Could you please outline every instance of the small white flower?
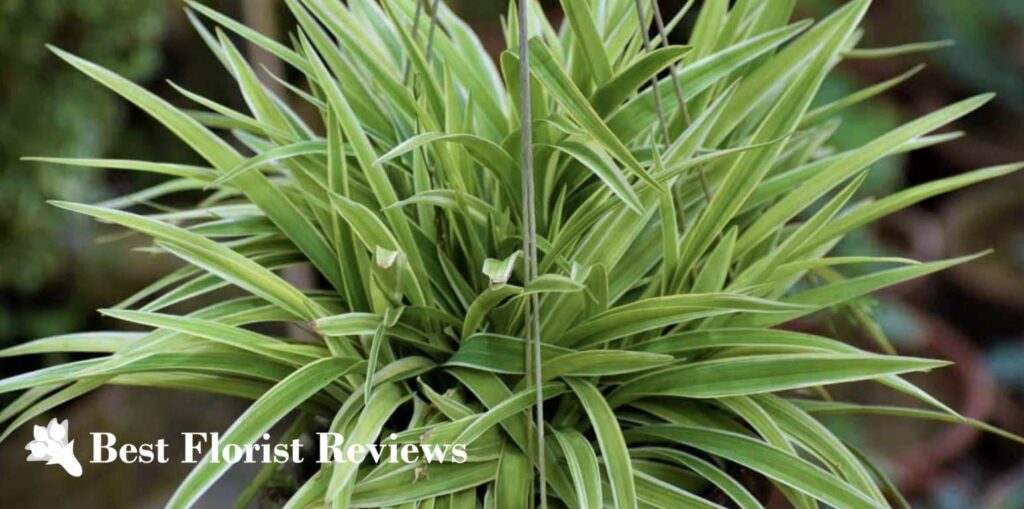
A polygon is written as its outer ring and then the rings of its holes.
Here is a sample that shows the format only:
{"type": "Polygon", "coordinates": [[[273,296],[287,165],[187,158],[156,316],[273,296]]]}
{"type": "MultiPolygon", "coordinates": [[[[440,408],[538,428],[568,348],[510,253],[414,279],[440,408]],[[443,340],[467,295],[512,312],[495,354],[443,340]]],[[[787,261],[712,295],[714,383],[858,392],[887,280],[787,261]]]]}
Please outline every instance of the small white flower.
{"type": "Polygon", "coordinates": [[[47,426],[34,426],[33,431],[34,440],[28,443],[25,448],[30,452],[27,461],[46,461],[48,465],[53,464],[58,464],[64,468],[67,473],[75,477],[82,476],[82,468],[73,451],[74,441],[68,442],[68,420],[58,423],[57,419],[51,419],[47,426]]]}

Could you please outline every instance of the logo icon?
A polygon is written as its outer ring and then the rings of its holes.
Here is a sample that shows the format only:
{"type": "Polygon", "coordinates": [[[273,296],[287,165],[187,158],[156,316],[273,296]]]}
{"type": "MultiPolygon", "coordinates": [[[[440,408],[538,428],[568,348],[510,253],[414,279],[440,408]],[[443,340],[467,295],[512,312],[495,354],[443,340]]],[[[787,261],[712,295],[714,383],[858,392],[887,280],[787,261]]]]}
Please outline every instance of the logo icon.
{"type": "Polygon", "coordinates": [[[26,445],[26,450],[31,451],[26,460],[33,462],[46,461],[47,465],[59,464],[71,476],[78,477],[82,476],[82,467],[74,453],[74,441],[68,441],[68,423],[66,419],[60,423],[54,418],[45,427],[36,425],[33,429],[33,440],[26,445]]]}

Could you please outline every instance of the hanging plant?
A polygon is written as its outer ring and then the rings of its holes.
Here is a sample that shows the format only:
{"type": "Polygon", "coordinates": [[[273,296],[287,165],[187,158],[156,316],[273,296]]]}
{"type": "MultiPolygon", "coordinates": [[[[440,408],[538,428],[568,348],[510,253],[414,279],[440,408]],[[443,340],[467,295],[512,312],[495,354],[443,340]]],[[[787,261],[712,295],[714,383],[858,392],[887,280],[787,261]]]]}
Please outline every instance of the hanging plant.
{"type": "MultiPolygon", "coordinates": [[[[204,112],[179,109],[107,69],[55,48],[61,58],[153,116],[202,156],[208,167],[149,161],[45,159],[53,163],[160,173],[172,177],[130,209],[60,202],[54,205],[153,237],[154,249],[188,263],[103,314],[153,329],[145,334],[110,332],[42,339],[3,353],[98,352],[106,354],[0,380],[0,391],[30,390],[3,413],[14,418],[6,433],[53,407],[107,384],[167,387],[234,395],[254,402],[219,439],[223,446],[249,447],[280,422],[298,414],[287,437],[323,428],[358,446],[465,444],[467,462],[327,462],[292,495],[286,507],[723,507],[762,508],[772,485],[796,507],[874,508],[905,504],[880,470],[815,419],[818,413],[878,413],[968,424],[1020,440],[956,413],[900,376],[944,367],[945,362],[898,355],[881,334],[868,350],[832,338],[783,330],[779,325],[824,310],[838,310],[870,292],[970,261],[981,255],[924,263],[905,259],[828,255],[846,233],[931,196],[1018,171],[1021,164],[982,169],[860,203],[849,203],[871,165],[883,158],[952,140],[957,134],[929,134],[983,106],[991,96],[972,97],[907,123],[859,147],[831,155],[824,148],[843,109],[898,83],[899,79],[811,109],[824,78],[846,57],[883,57],[932,45],[867,50],[855,48],[869,0],[852,0],[819,22],[791,21],[792,1],[704,1],[686,47],[665,41],[691,7],[665,17],[648,0],[562,1],[566,20],[557,28],[533,2],[526,13],[512,5],[503,25],[507,48],[494,63],[469,27],[441,2],[287,0],[297,23],[287,43],[270,39],[202,5],[190,3],[192,22],[244,97],[248,111],[238,111],[182,89],[204,112]],[[864,406],[825,399],[829,384],[873,382],[921,401],[914,409],[864,406]],[[272,53],[289,67],[288,98],[273,96],[238,50],[229,32],[272,53]],[[316,289],[297,288],[274,271],[308,263],[321,279],[316,289]],[[204,198],[188,209],[152,208],[167,192],[206,191],[204,198]],[[310,337],[273,337],[246,326],[281,322],[310,330],[310,337]],[[214,302],[186,315],[169,312],[174,303],[214,302]],[[249,295],[226,300],[213,291],[231,284],[249,295]],[[297,101],[320,114],[314,123],[296,113],[297,101]],[[852,264],[876,269],[865,275],[843,277],[852,264]]],[[[230,467],[206,456],[181,483],[167,507],[191,507],[230,467]]],[[[279,466],[269,464],[243,498],[255,494],[279,466]]],[[[850,312],[860,326],[872,327],[870,313],[850,312]]]]}

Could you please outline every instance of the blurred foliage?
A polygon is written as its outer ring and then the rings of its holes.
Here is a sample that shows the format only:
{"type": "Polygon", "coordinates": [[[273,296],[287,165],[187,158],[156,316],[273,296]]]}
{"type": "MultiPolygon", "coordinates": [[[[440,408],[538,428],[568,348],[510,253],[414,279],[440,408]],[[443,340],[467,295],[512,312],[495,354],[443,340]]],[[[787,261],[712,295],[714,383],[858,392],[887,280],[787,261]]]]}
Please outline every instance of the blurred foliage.
{"type": "Polygon", "coordinates": [[[1024,112],[1024,71],[1021,64],[1020,26],[1024,23],[1024,2],[1017,0],[966,1],[960,0],[918,0],[919,12],[923,12],[924,36],[931,38],[947,38],[956,40],[957,44],[953,47],[935,54],[934,59],[940,63],[942,70],[971,88],[991,90],[1000,94],[1002,101],[1019,113],[1024,112]]]}
{"type": "MultiPolygon", "coordinates": [[[[943,75],[972,90],[989,90],[1000,94],[1000,102],[1019,113],[1024,112],[1024,42],[1021,27],[1024,23],[1024,2],[1017,0],[903,0],[895,2],[876,2],[876,7],[891,9],[883,19],[870,20],[875,24],[866,34],[867,40],[881,40],[886,44],[898,44],[922,40],[954,40],[956,45],[928,54],[928,60],[939,68],[943,75]]],[[[842,2],[838,0],[800,0],[800,7],[812,15],[830,10],[842,2]]]]}
{"type": "Polygon", "coordinates": [[[999,342],[988,350],[986,357],[989,367],[995,377],[1002,387],[1013,391],[1024,396],[1024,372],[1021,368],[1024,364],[1024,340],[1018,338],[1012,341],[999,342]]]}
{"type": "Polygon", "coordinates": [[[70,67],[60,64],[45,47],[48,42],[69,49],[112,68],[134,80],[144,80],[159,67],[161,58],[160,38],[163,31],[165,4],[161,1],[85,0],[4,0],[0,2],[0,58],[7,71],[0,78],[0,109],[5,119],[0,125],[0,197],[6,209],[0,220],[0,276],[0,294],[7,303],[0,313],[0,342],[9,337],[29,338],[46,329],[70,327],[66,310],[50,309],[45,305],[24,305],[55,279],[68,279],[74,231],[84,224],[46,205],[45,200],[64,198],[91,200],[103,194],[99,173],[18,161],[20,156],[46,154],[93,156],[106,152],[123,136],[127,107],[112,94],[97,87],[70,67]]]}

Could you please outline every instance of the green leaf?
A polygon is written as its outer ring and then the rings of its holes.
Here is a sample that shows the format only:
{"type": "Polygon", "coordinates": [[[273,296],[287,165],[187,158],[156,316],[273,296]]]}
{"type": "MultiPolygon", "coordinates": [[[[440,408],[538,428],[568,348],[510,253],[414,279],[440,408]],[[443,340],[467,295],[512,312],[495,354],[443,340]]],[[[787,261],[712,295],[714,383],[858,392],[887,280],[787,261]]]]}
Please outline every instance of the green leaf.
{"type": "MultiPolygon", "coordinates": [[[[457,352],[449,359],[447,364],[453,366],[460,366],[505,374],[525,374],[526,347],[523,338],[486,333],[477,333],[469,336],[462,341],[457,352]]],[[[572,351],[543,343],[542,348],[542,362],[546,362],[555,357],[572,351]]]]}
{"type": "Polygon", "coordinates": [[[805,116],[802,122],[802,126],[808,126],[829,118],[838,112],[881,94],[911,78],[923,70],[925,66],[921,64],[893,78],[871,86],[837,100],[814,109],[805,116]]]}
{"type": "Polygon", "coordinates": [[[623,173],[616,167],[614,163],[595,143],[586,141],[576,141],[568,139],[552,148],[562,151],[574,158],[597,176],[606,185],[629,207],[638,213],[642,213],[643,207],[637,195],[623,173]]]}
{"type": "Polygon", "coordinates": [[[669,66],[679,60],[691,50],[687,47],[672,46],[657,49],[645,54],[629,67],[623,70],[607,83],[602,86],[591,96],[590,101],[596,112],[603,117],[612,111],[645,83],[669,66]]]}
{"type": "Polygon", "coordinates": [[[291,285],[262,266],[229,249],[202,236],[162,222],[125,212],[86,205],[63,202],[50,202],[59,207],[123,225],[154,237],[178,248],[190,257],[189,261],[199,265],[208,271],[276,304],[300,317],[312,319],[319,313],[319,307],[291,285]]]}
{"type": "Polygon", "coordinates": [[[638,502],[650,504],[655,507],[667,509],[681,507],[690,507],[704,509],[724,509],[723,506],[708,501],[660,479],[636,470],[634,474],[638,491],[638,502]]]}
{"type": "Polygon", "coordinates": [[[927,370],[947,366],[948,362],[914,358],[871,354],[843,354],[801,353],[727,358],[694,362],[636,378],[620,387],[609,396],[609,401],[615,406],[645,396],[671,396],[693,398],[717,398],[727,396],[758,394],[831,384],[873,379],[881,376],[927,370]]]}
{"type": "Polygon", "coordinates": [[[872,405],[861,405],[843,402],[823,402],[807,400],[794,400],[795,404],[809,413],[816,415],[822,415],[835,414],[839,415],[850,414],[877,415],[891,417],[899,417],[928,420],[956,424],[964,424],[977,429],[1024,445],[1024,437],[1006,431],[979,420],[925,409],[892,406],[872,405]]]}
{"type": "Polygon", "coordinates": [[[453,143],[464,147],[473,158],[482,166],[492,172],[502,185],[503,189],[513,198],[518,197],[520,185],[516,178],[518,174],[518,163],[502,148],[492,142],[472,134],[425,132],[409,138],[377,159],[376,164],[382,164],[394,160],[419,148],[435,143],[453,143]]]}
{"type": "Polygon", "coordinates": [[[849,485],[818,467],[782,450],[755,439],[730,432],[687,426],[658,425],[635,428],[626,433],[631,442],[658,440],[666,440],[695,448],[735,462],[840,509],[878,509],[882,506],[861,494],[849,485]]]}
{"type": "MultiPolygon", "coordinates": [[[[388,249],[403,251],[410,259],[414,267],[419,267],[420,263],[419,254],[414,241],[407,220],[399,210],[386,208],[398,201],[397,195],[390,181],[380,165],[375,164],[376,153],[350,104],[307,39],[301,35],[301,40],[304,51],[326,95],[328,104],[335,113],[348,143],[352,146],[357,161],[363,172],[377,202],[381,207],[401,247],[395,246],[388,249]]],[[[423,299],[418,297],[416,304],[423,299]]]]}
{"type": "Polygon", "coordinates": [[[232,180],[243,173],[281,160],[317,154],[326,155],[326,143],[320,140],[312,140],[298,142],[288,145],[279,146],[273,149],[263,152],[248,160],[240,166],[224,174],[215,180],[210,186],[222,185],[232,180]]]}
{"type": "Polygon", "coordinates": [[[808,306],[804,310],[791,313],[780,313],[769,318],[762,316],[752,316],[742,317],[734,321],[732,325],[770,327],[805,315],[817,310],[833,306],[870,293],[874,291],[971,261],[988,253],[971,255],[942,261],[932,262],[886,270],[824,285],[800,292],[784,299],[784,302],[808,306]]]}
{"type": "MultiPolygon", "coordinates": [[[[685,66],[681,69],[678,78],[683,87],[684,99],[690,100],[706,90],[735,70],[784,43],[808,27],[811,22],[799,22],[748,39],[685,66]]],[[[653,92],[644,91],[608,118],[608,127],[623,140],[632,140],[656,121],[656,110],[654,106],[653,92]]],[[[672,84],[670,80],[664,79],[659,82],[663,95],[670,95],[672,84]]]]}
{"type": "MultiPolygon", "coordinates": [[[[373,443],[379,435],[384,424],[391,416],[408,398],[395,384],[386,384],[377,388],[369,400],[352,430],[345,437],[345,445],[350,448],[353,444],[360,444],[365,447],[373,443]]],[[[355,477],[359,464],[345,461],[335,461],[333,465],[330,481],[327,492],[327,498],[337,507],[348,507],[355,487],[355,477]]]]}
{"type": "Polygon", "coordinates": [[[580,292],[585,289],[585,285],[577,282],[569,277],[557,274],[542,274],[528,283],[523,289],[523,296],[536,293],[559,294],[580,292]]]}
{"type": "Polygon", "coordinates": [[[558,343],[576,347],[588,347],[622,337],[670,325],[707,317],[740,312],[773,314],[797,312],[791,305],[772,301],[738,295],[723,294],[690,294],[651,298],[616,307],[595,316],[568,331],[558,339],[558,343]]]}
{"type": "Polygon", "coordinates": [[[96,353],[113,353],[133,343],[144,335],[140,333],[105,331],[97,332],[59,335],[39,339],[16,345],[0,350],[0,358],[25,355],[61,352],[96,353]]]}
{"type": "Polygon", "coordinates": [[[544,43],[538,39],[530,39],[529,44],[530,56],[532,64],[531,71],[560,105],[571,115],[578,125],[585,130],[610,153],[650,186],[656,189],[662,189],[661,185],[650,176],[620,139],[616,136],[602,120],[579,89],[574,85],[544,43]]]}
{"type": "Polygon", "coordinates": [[[612,70],[604,44],[600,37],[592,12],[586,1],[582,0],[560,0],[566,17],[571,27],[580,56],[590,70],[595,83],[603,84],[611,78],[612,70]]]}
{"type": "Polygon", "coordinates": [[[737,254],[743,254],[770,235],[772,231],[831,189],[856,172],[898,149],[901,145],[957,119],[975,110],[991,100],[992,95],[982,95],[963,101],[930,114],[896,129],[878,138],[873,142],[846,155],[805,181],[788,195],[759,216],[755,222],[741,236],[737,243],[737,254]]]}
{"type": "Polygon", "coordinates": [[[369,208],[343,196],[332,194],[334,208],[338,213],[350,226],[363,243],[367,250],[374,251],[378,246],[393,251],[400,250],[398,241],[381,219],[369,208]]]}
{"type": "MultiPolygon", "coordinates": [[[[191,118],[162,99],[107,69],[53,47],[49,46],[50,50],[81,71],[130,101],[155,118],[220,171],[225,173],[243,163],[243,158],[223,140],[191,118]]],[[[234,185],[248,197],[306,254],[321,273],[336,287],[340,287],[340,273],[329,246],[312,224],[284,194],[262,175],[250,172],[236,180],[234,185]]]]}
{"type": "Polygon", "coordinates": [[[594,350],[569,353],[544,361],[542,373],[545,379],[552,379],[564,376],[578,376],[582,377],[615,375],[645,371],[664,366],[673,361],[672,356],[637,352],[610,350],[594,350]]]}
{"type": "MultiPolygon", "coordinates": [[[[354,364],[353,359],[327,358],[308,364],[277,384],[248,408],[222,436],[220,442],[224,446],[233,444],[243,446],[255,443],[259,437],[302,402],[347,372],[354,364]]],[[[209,452],[178,487],[171,499],[166,506],[170,508],[184,508],[192,506],[227,470],[231,465],[226,462],[213,462],[209,452]]]]}
{"type": "MultiPolygon", "coordinates": [[[[26,404],[22,411],[15,402],[5,408],[5,413],[12,415],[20,413],[6,428],[0,436],[0,444],[20,427],[35,418],[48,412],[73,399],[77,398],[110,382],[112,377],[97,377],[78,381],[32,404],[26,404]]],[[[44,386],[31,389],[25,393],[35,397],[41,390],[47,392],[51,390],[53,386],[44,386]]],[[[6,417],[0,417],[0,422],[6,421],[6,417]]]]}
{"type": "Polygon", "coordinates": [[[287,364],[302,365],[321,356],[325,351],[310,350],[297,345],[279,341],[267,336],[236,327],[193,317],[125,310],[102,310],[104,315],[118,319],[149,326],[167,329],[202,338],[267,357],[276,359],[287,364]]]}
{"type": "Polygon", "coordinates": [[[468,309],[462,326],[462,331],[461,338],[465,339],[478,330],[484,322],[488,314],[495,307],[504,300],[512,296],[521,294],[523,290],[519,287],[510,285],[502,285],[489,288],[480,293],[477,297],[471,304],[468,309]]]}
{"type": "Polygon", "coordinates": [[[728,276],[730,267],[733,260],[733,251],[738,232],[737,228],[731,228],[720,241],[718,246],[708,255],[703,267],[693,285],[693,292],[700,293],[721,291],[728,276]]]}
{"type": "Polygon", "coordinates": [[[532,488],[534,483],[533,470],[529,457],[508,444],[502,451],[495,482],[495,507],[528,507],[533,497],[532,488]]]}
{"type": "Polygon", "coordinates": [[[665,448],[655,448],[635,448],[631,449],[633,457],[653,457],[668,461],[678,462],[706,479],[726,493],[741,509],[764,509],[760,503],[741,483],[712,463],[686,452],[665,448]]]}
{"type": "MultiPolygon", "coordinates": [[[[473,419],[452,442],[460,444],[470,444],[480,437],[487,431],[514,416],[518,415],[535,405],[537,396],[536,389],[530,387],[515,394],[505,399],[500,403],[491,407],[488,411],[473,419]]],[[[541,387],[542,398],[546,400],[564,393],[568,390],[563,383],[547,383],[541,387]]]]}
{"type": "Polygon", "coordinates": [[[612,499],[613,507],[620,509],[637,508],[637,495],[633,477],[630,455],[615,415],[599,391],[589,382],[570,378],[567,381],[582,405],[594,430],[602,453],[605,469],[612,488],[612,499]]]}
{"type": "Polygon", "coordinates": [[[555,430],[554,434],[563,452],[571,473],[578,504],[581,509],[599,509],[603,506],[600,471],[596,455],[590,444],[580,432],[571,429],[555,430]]]}
{"type": "Polygon", "coordinates": [[[865,59],[888,58],[921,52],[936,50],[953,46],[955,42],[951,40],[941,40],[937,41],[933,41],[913,43],[890,47],[882,48],[860,48],[848,51],[844,56],[850,59],[865,59]]]}
{"type": "Polygon", "coordinates": [[[185,0],[189,7],[199,12],[226,28],[238,34],[280,58],[304,73],[308,73],[309,69],[304,59],[287,47],[268,37],[253,30],[245,25],[202,4],[191,0],[185,0]]]}
{"type": "Polygon", "coordinates": [[[882,504],[886,503],[884,496],[858,458],[835,436],[827,428],[787,400],[771,395],[758,395],[755,400],[786,434],[804,443],[829,465],[834,465],[839,473],[860,491],[882,504]]]}
{"type": "Polygon", "coordinates": [[[36,157],[24,157],[20,160],[27,161],[63,165],[126,170],[147,172],[192,179],[204,182],[213,181],[217,176],[216,171],[210,168],[198,166],[170,163],[162,163],[146,161],[111,159],[76,158],[36,157]]]}
{"type": "Polygon", "coordinates": [[[492,285],[502,285],[507,283],[513,272],[517,260],[522,254],[522,250],[517,250],[504,259],[500,260],[488,258],[484,262],[482,271],[488,278],[492,285]]]}
{"type": "Polygon", "coordinates": [[[956,190],[977,183],[1011,174],[1024,169],[1024,164],[1019,163],[981,169],[946,178],[933,181],[901,191],[864,206],[856,208],[827,225],[817,237],[821,239],[827,240],[846,233],[887,215],[934,196],[956,190]]]}
{"type": "Polygon", "coordinates": [[[331,316],[319,319],[314,324],[315,329],[322,334],[330,336],[339,336],[362,335],[374,334],[378,327],[383,321],[381,316],[370,313],[359,313],[358,312],[331,316]]]}
{"type": "MultiPolygon", "coordinates": [[[[459,492],[479,486],[494,480],[498,469],[498,461],[484,461],[486,462],[459,464],[429,464],[424,467],[409,465],[389,475],[361,482],[357,486],[349,504],[344,507],[361,508],[392,507],[459,492]],[[417,471],[422,468],[422,472],[417,471]]],[[[296,508],[305,506],[295,504],[296,508]]]]}

